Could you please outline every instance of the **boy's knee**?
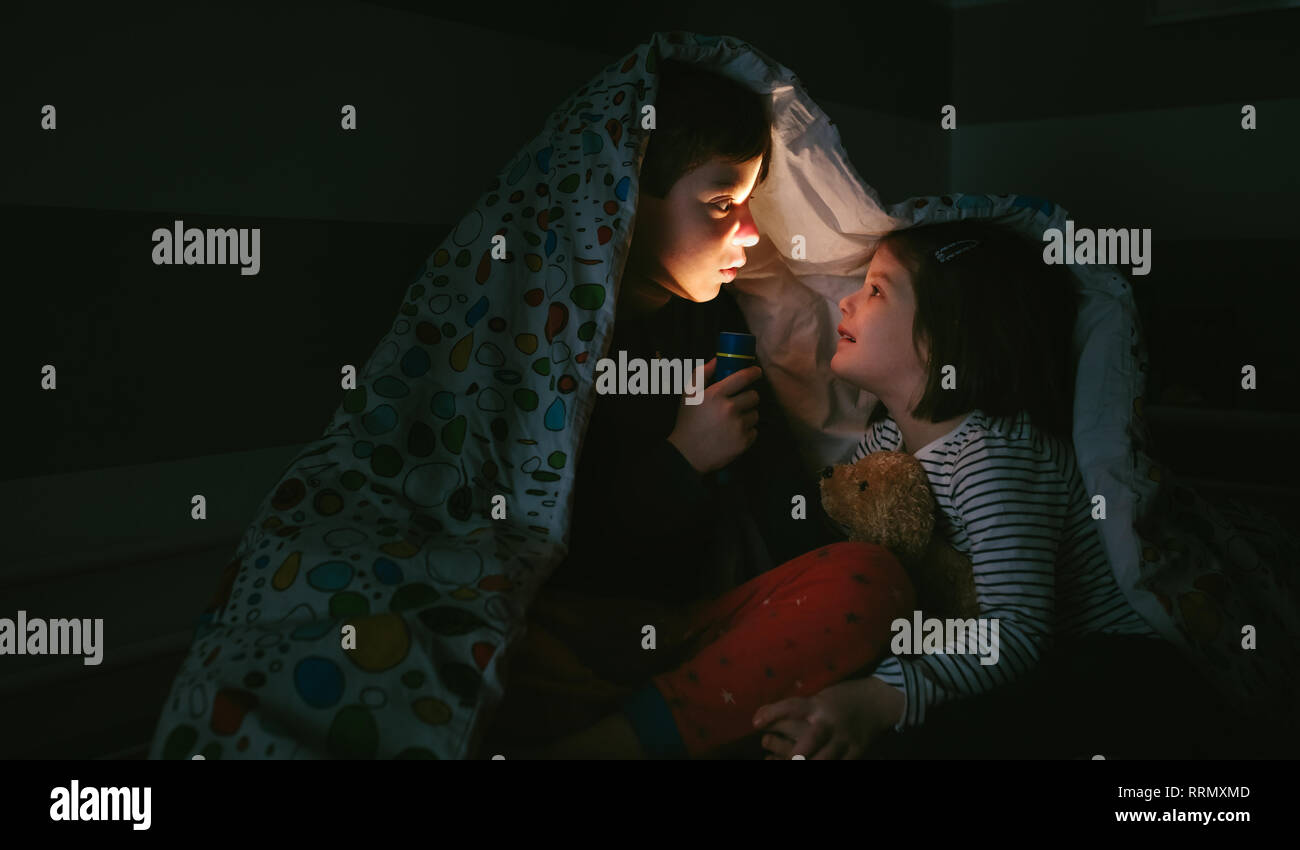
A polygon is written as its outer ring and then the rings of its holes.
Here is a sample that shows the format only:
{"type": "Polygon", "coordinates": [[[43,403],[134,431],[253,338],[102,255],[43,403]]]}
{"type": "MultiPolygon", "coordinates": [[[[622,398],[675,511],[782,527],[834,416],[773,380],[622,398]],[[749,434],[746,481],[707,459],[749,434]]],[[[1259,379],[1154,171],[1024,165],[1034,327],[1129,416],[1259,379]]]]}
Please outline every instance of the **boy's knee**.
{"type": "Polygon", "coordinates": [[[915,594],[912,584],[900,562],[890,551],[879,545],[859,542],[840,542],[815,551],[817,561],[812,568],[819,573],[818,578],[834,585],[837,593],[846,600],[861,601],[878,607],[885,598],[895,598],[901,607],[914,607],[915,594]]]}

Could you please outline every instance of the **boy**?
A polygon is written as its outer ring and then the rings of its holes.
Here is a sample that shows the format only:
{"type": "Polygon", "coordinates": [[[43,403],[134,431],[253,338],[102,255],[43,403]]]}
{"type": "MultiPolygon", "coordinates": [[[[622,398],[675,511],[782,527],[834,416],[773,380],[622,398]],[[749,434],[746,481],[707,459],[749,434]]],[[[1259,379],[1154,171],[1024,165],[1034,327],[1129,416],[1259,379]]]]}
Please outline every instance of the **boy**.
{"type": "MultiPolygon", "coordinates": [[[[836,538],[822,518],[815,483],[801,470],[783,415],[757,367],[749,367],[707,388],[699,405],[686,405],[675,395],[598,395],[578,458],[568,558],[558,567],[531,608],[529,628],[515,652],[490,751],[548,740],[583,727],[608,712],[611,702],[673,660],[671,644],[690,604],[703,602],[778,564],[836,538]],[[798,492],[809,498],[810,518],[799,523],[790,519],[790,497],[798,492]],[[641,649],[641,625],[658,625],[659,652],[641,649]],[[732,483],[720,484],[715,472],[726,466],[732,483]]],[[[767,100],[735,82],[687,64],[669,61],[662,63],[656,123],[643,163],[634,235],[621,281],[614,332],[606,356],[705,360],[704,381],[712,377],[718,331],[748,331],[737,304],[725,289],[759,238],[747,202],[766,177],[771,141],[767,100]]]]}
{"type": "MultiPolygon", "coordinates": [[[[579,457],[569,555],[547,586],[679,604],[717,594],[770,566],[817,545],[817,537],[790,538],[772,533],[773,522],[762,523],[769,539],[757,541],[737,513],[771,517],[780,509],[789,529],[789,499],[803,482],[782,415],[755,365],[709,387],[699,405],[685,405],[673,395],[598,395],[579,457]],[[734,489],[719,485],[714,473],[733,462],[734,489]],[[760,421],[764,438],[756,443],[760,421]]],[[[759,239],[746,202],[767,175],[771,123],[764,98],[727,79],[689,65],[667,61],[662,70],[657,122],[643,162],[635,231],[621,282],[615,329],[607,356],[713,360],[718,331],[747,331],[744,318],[725,286],[745,263],[745,250],[759,239]]],[[[703,377],[709,381],[716,365],[709,363],[703,377]]]]}

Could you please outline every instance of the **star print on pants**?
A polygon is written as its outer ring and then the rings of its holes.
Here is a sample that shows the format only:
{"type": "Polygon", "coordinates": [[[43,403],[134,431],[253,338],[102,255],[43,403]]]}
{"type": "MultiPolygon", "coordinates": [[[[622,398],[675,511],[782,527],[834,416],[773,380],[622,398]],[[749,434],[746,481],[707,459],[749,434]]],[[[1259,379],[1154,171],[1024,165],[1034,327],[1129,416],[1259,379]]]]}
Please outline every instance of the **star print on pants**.
{"type": "Polygon", "coordinates": [[[730,703],[735,704],[734,695],[724,689],[722,691],[722,696],[724,703],[730,703]]]}

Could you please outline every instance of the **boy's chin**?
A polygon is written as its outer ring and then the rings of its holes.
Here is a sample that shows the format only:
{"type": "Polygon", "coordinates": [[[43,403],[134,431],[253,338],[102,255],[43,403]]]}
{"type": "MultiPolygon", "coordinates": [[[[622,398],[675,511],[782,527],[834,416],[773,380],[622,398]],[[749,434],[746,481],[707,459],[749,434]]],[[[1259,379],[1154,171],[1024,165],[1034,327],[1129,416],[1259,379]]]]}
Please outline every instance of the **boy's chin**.
{"type": "Polygon", "coordinates": [[[721,291],[722,283],[717,284],[704,284],[695,286],[688,289],[683,288],[683,291],[692,302],[703,303],[715,300],[721,291]]]}
{"type": "Polygon", "coordinates": [[[666,275],[656,281],[663,290],[670,294],[689,301],[700,303],[711,301],[717,297],[723,284],[720,280],[714,281],[702,278],[693,279],[689,284],[683,283],[681,279],[666,275]]]}

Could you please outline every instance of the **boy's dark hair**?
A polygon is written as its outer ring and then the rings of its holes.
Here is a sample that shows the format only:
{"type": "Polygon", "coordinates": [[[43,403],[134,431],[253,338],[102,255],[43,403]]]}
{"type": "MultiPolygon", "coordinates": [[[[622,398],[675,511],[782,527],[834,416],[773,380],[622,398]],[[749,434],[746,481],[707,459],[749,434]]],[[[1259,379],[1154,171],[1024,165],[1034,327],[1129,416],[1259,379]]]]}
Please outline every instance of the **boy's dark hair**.
{"type": "Polygon", "coordinates": [[[652,131],[640,173],[641,191],[659,198],[666,197],[679,178],[717,155],[734,162],[743,162],[763,156],[757,183],[762,183],[767,176],[771,147],[771,115],[768,98],[731,79],[697,65],[674,60],[664,60],[659,65],[659,89],[656,104],[656,128],[652,131]]]}
{"type": "MultiPolygon", "coordinates": [[[[912,416],[938,423],[978,407],[991,417],[1014,416],[1025,410],[1036,427],[1068,441],[1072,432],[1074,375],[1072,340],[1080,297],[1073,276],[1062,266],[1043,262],[1041,248],[1008,228],[983,222],[963,221],[897,230],[887,235],[877,247],[887,249],[911,274],[916,303],[912,338],[919,354],[922,339],[929,345],[928,379],[924,394],[912,416]],[[935,253],[959,240],[980,240],[978,245],[963,251],[951,250],[945,263],[935,253]],[[942,388],[944,365],[956,367],[956,389],[942,388]]],[[[869,421],[874,422],[885,416],[884,406],[878,404],[869,421]]]]}

